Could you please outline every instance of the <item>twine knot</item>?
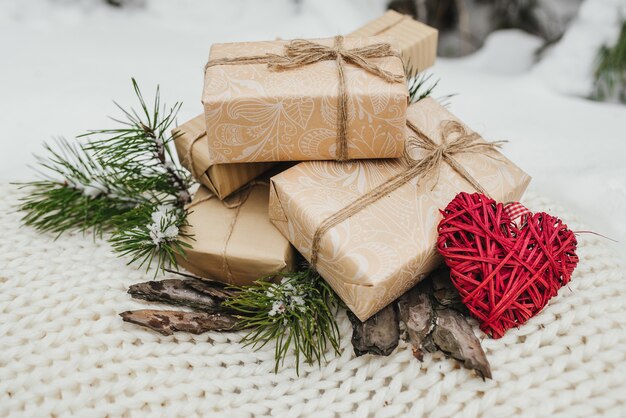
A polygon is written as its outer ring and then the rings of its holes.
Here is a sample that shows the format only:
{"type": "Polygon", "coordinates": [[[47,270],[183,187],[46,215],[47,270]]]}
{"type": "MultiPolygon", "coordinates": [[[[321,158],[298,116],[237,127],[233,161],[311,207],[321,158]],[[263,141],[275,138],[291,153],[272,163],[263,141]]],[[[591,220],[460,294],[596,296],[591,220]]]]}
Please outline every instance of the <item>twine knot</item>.
{"type": "Polygon", "coordinates": [[[416,135],[408,137],[405,152],[405,159],[410,166],[416,167],[418,174],[435,172],[437,176],[432,188],[438,184],[441,166],[444,162],[449,165],[478,191],[486,195],[489,195],[484,189],[453,157],[458,154],[469,153],[483,153],[500,147],[506,141],[483,142],[477,133],[467,131],[463,124],[453,120],[442,121],[439,144],[434,141],[415,126],[411,121],[407,121],[407,126],[416,135]],[[410,154],[410,149],[422,149],[427,154],[417,161],[410,154]]]}
{"type": "Polygon", "coordinates": [[[343,65],[344,61],[359,67],[389,82],[400,82],[404,81],[404,75],[395,74],[383,69],[378,65],[370,61],[371,58],[378,58],[390,56],[400,56],[388,43],[379,43],[357,48],[348,49],[344,48],[344,36],[335,36],[333,46],[328,46],[306,40],[294,40],[286,45],[283,55],[269,54],[272,58],[268,63],[268,68],[276,70],[289,69],[327,60],[336,60],[338,65],[343,65]]]}

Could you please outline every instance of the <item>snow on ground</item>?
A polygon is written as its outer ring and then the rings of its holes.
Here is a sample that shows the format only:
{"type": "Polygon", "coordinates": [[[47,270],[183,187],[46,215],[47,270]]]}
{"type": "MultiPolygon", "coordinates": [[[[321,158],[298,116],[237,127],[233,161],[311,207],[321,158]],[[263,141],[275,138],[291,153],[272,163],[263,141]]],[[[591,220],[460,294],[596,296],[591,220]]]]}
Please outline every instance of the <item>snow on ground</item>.
{"type": "MultiPolygon", "coordinates": [[[[184,102],[179,122],[201,113],[200,98],[203,68],[211,42],[301,37],[322,37],[351,31],[383,12],[385,0],[302,0],[297,4],[290,0],[253,1],[193,1],[149,0],[147,9],[116,10],[102,6],[97,1],[47,0],[4,0],[0,5],[0,120],[4,129],[0,144],[0,181],[29,178],[31,171],[25,166],[33,161],[31,154],[41,149],[41,143],[56,135],[73,136],[85,130],[108,126],[106,115],[115,115],[112,98],[123,104],[133,103],[129,77],[136,76],[148,97],[157,83],[161,84],[164,99],[169,103],[179,100],[184,102]]],[[[533,54],[539,43],[537,38],[515,31],[493,33],[483,49],[472,56],[461,59],[440,59],[432,71],[441,79],[438,94],[455,93],[450,109],[488,139],[509,139],[504,152],[534,177],[532,189],[570,207],[596,232],[626,242],[626,168],[623,163],[626,152],[626,106],[597,103],[559,93],[586,94],[580,83],[589,83],[589,70],[596,46],[608,39],[614,31],[608,23],[613,5],[617,16],[617,0],[587,0],[577,21],[559,44],[549,51],[543,61],[533,67],[533,54]]],[[[623,243],[614,245],[626,255],[623,243]]]]}
{"type": "Polygon", "coordinates": [[[471,70],[476,73],[484,72],[494,74],[518,74],[526,72],[532,67],[535,61],[535,52],[543,43],[542,39],[538,37],[519,30],[509,29],[511,30],[501,30],[491,34],[486,39],[483,48],[468,57],[458,59],[454,62],[460,62],[465,70],[471,70]]]}
{"type": "Polygon", "coordinates": [[[578,15],[559,43],[554,46],[540,63],[534,68],[534,73],[546,83],[550,88],[562,93],[581,96],[587,96],[591,93],[593,66],[600,46],[614,44],[618,37],[621,23],[626,17],[626,0],[586,0],[581,6],[578,15]]]}

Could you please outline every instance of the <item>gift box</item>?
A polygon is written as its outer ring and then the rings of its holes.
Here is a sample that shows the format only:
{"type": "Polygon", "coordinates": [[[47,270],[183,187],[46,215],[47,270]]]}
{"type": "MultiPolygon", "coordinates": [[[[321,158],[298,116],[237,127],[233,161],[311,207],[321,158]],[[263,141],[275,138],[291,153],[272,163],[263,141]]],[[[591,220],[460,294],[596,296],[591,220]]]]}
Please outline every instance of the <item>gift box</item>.
{"type": "Polygon", "coordinates": [[[392,37],[395,46],[400,50],[403,61],[416,70],[421,71],[433,65],[436,58],[438,35],[438,30],[415,20],[410,16],[401,14],[395,11],[390,10],[380,17],[368,23],[364,26],[353,32],[349,36],[360,36],[358,37],[381,35],[392,37]]]}
{"type": "Polygon", "coordinates": [[[402,62],[397,51],[390,47],[388,37],[350,38],[337,37],[332,39],[233,43],[212,45],[206,69],[203,95],[209,151],[214,163],[229,163],[377,158],[400,157],[404,148],[404,127],[408,95],[402,62]],[[337,49],[341,50],[341,59],[337,58],[337,49]]]}
{"type": "Polygon", "coordinates": [[[180,161],[192,174],[196,180],[210,190],[221,200],[228,196],[274,166],[272,163],[215,164],[208,149],[208,140],[206,134],[204,115],[202,114],[192,119],[172,130],[176,150],[180,161]]]}
{"type": "Polygon", "coordinates": [[[185,232],[191,234],[193,238],[183,238],[193,247],[185,249],[185,257],[177,256],[178,264],[197,276],[217,280],[234,285],[249,285],[262,278],[279,272],[292,271],[295,263],[296,252],[289,242],[271,223],[268,216],[268,182],[254,184],[223,201],[218,200],[207,188],[199,187],[189,208],[188,223],[185,232]]]}
{"type": "Polygon", "coordinates": [[[474,192],[477,186],[498,201],[518,201],[528,184],[530,177],[465,126],[458,119],[432,99],[424,99],[409,107],[407,114],[407,142],[412,159],[365,160],[342,163],[331,161],[303,162],[273,177],[270,186],[270,219],[307,260],[314,262],[316,268],[353,312],[364,321],[408,290],[440,264],[441,259],[436,249],[437,225],[441,218],[440,211],[460,191],[474,192]],[[441,151],[442,136],[446,137],[447,149],[441,151]],[[355,205],[362,205],[361,210],[355,211],[355,205]],[[400,186],[388,190],[390,184],[400,186]],[[337,220],[338,214],[346,218],[337,220]],[[409,125],[418,129],[418,134],[409,125]],[[464,138],[469,142],[458,141],[464,138]]]}

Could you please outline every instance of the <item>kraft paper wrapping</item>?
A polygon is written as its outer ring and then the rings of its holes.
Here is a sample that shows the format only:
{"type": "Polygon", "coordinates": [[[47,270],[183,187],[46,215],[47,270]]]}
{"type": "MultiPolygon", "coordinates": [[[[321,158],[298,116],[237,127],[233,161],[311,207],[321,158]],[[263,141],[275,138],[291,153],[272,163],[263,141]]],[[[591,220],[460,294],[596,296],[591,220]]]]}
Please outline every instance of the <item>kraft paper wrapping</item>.
{"type": "Polygon", "coordinates": [[[175,138],[175,146],[179,159],[185,168],[191,171],[191,165],[187,159],[189,147],[193,144],[194,174],[196,180],[205,186],[222,200],[272,167],[274,163],[215,164],[208,149],[208,139],[205,135],[194,143],[194,139],[206,131],[204,115],[199,115],[171,131],[175,138]]]}
{"type": "MultiPolygon", "coordinates": [[[[439,209],[443,208],[461,191],[474,192],[468,182],[444,163],[441,168],[438,182],[435,187],[436,174],[414,179],[327,232],[322,237],[317,266],[318,271],[356,315],[364,321],[401,295],[439,265],[441,260],[436,248],[437,226],[441,218],[439,209]]],[[[312,240],[316,230],[323,220],[349,204],[359,197],[406,168],[406,163],[399,159],[340,162],[331,161],[321,162],[303,162],[273,177],[270,186],[270,219],[306,259],[310,261],[312,240]]],[[[475,154],[459,154],[454,157],[498,202],[516,201],[521,197],[530,180],[529,176],[499,153],[492,151],[491,156],[475,154]]],[[[425,99],[409,107],[407,118],[436,142],[440,144],[439,127],[442,120],[459,120],[432,99],[425,99]]],[[[419,159],[424,151],[413,151],[412,156],[419,159]]],[[[407,129],[407,137],[415,135],[407,129]]]]}
{"type": "MultiPolygon", "coordinates": [[[[185,231],[193,235],[193,239],[184,239],[193,247],[186,250],[186,260],[179,256],[177,260],[180,265],[192,273],[201,277],[210,278],[234,285],[249,285],[265,276],[280,272],[293,270],[296,253],[291,245],[271,223],[268,216],[268,184],[258,184],[253,186],[244,202],[237,208],[228,208],[224,202],[214,198],[191,207],[188,219],[190,226],[185,231]]],[[[194,202],[212,194],[206,188],[200,187],[194,197],[194,202]]],[[[228,200],[233,203],[246,194],[245,191],[228,200]]]]}
{"type": "MultiPolygon", "coordinates": [[[[336,60],[329,60],[284,70],[271,70],[264,64],[217,65],[208,68],[205,74],[203,97],[210,154],[216,163],[240,163],[244,162],[326,160],[336,158],[337,121],[337,104],[339,77],[336,60]]],[[[405,82],[390,83],[350,63],[345,63],[344,68],[348,101],[348,150],[350,159],[400,157],[404,148],[404,127],[408,93],[405,82]]],[[[270,53],[282,55],[284,46],[289,41],[271,41],[219,44],[211,46],[210,59],[230,58],[270,53]]],[[[404,75],[403,63],[398,57],[370,58],[370,61],[395,74],[404,75]]],[[[346,38],[343,43],[346,49],[391,41],[384,37],[346,38]]],[[[333,38],[312,41],[329,46],[333,45],[333,38]]]]}
{"type": "Polygon", "coordinates": [[[404,62],[410,65],[417,70],[422,71],[434,64],[436,57],[438,37],[438,30],[415,20],[408,15],[404,15],[394,11],[387,11],[384,15],[368,23],[364,26],[348,35],[361,37],[366,36],[384,35],[392,38],[396,47],[400,50],[404,62]]]}

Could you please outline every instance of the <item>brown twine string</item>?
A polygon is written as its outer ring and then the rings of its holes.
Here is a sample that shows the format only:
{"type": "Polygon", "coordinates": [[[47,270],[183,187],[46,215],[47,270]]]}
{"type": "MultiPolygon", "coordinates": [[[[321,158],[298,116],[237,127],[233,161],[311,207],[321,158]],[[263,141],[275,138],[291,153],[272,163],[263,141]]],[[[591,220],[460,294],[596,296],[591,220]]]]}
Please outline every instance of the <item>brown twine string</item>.
{"type": "MultiPolygon", "coordinates": [[[[225,274],[226,278],[229,283],[233,283],[233,276],[227,256],[229,242],[233,233],[235,225],[242,207],[249,197],[254,186],[259,185],[268,185],[270,184],[266,181],[253,180],[237,192],[222,202],[228,209],[234,209],[235,212],[228,227],[228,230],[224,245],[221,252],[222,264],[222,270],[225,274]]],[[[210,200],[217,196],[212,193],[203,198],[193,202],[185,206],[185,210],[188,210],[200,204],[210,200]]]]}
{"type": "Polygon", "coordinates": [[[207,196],[198,200],[192,202],[188,204],[184,207],[186,211],[200,204],[210,200],[216,196],[216,195],[212,193],[207,196]]]}
{"type": "Polygon", "coordinates": [[[336,60],[339,80],[338,91],[337,114],[337,152],[336,160],[344,161],[349,159],[347,138],[348,134],[348,95],[346,89],[344,70],[345,62],[350,63],[388,82],[403,82],[404,74],[399,75],[383,69],[369,60],[373,58],[377,58],[393,56],[401,57],[388,43],[379,43],[359,48],[345,49],[343,45],[344,36],[336,36],[332,47],[327,46],[306,40],[294,40],[285,45],[284,55],[270,54],[209,60],[205,66],[205,73],[208,68],[218,65],[249,64],[267,64],[269,69],[276,70],[289,69],[328,60],[336,60]]]}
{"type": "MultiPolygon", "coordinates": [[[[222,251],[221,255],[222,261],[222,271],[226,273],[226,278],[228,283],[232,283],[233,277],[227,255],[228,247],[237,219],[243,203],[240,204],[235,207],[235,213],[231,220],[228,228],[228,232],[222,251]]],[[[249,188],[247,194],[249,196],[249,188]]]]}
{"type": "Polygon", "coordinates": [[[198,179],[199,177],[195,170],[195,163],[193,157],[193,148],[197,141],[206,136],[206,131],[205,131],[198,134],[191,142],[187,150],[185,158],[186,161],[193,178],[198,179]]]}
{"type": "Polygon", "coordinates": [[[418,161],[414,159],[405,151],[405,159],[409,166],[407,170],[400,172],[335,213],[326,218],[318,227],[313,238],[311,252],[311,264],[314,268],[317,262],[321,238],[327,231],[341,223],[383,197],[388,195],[415,177],[421,175],[425,176],[431,173],[438,173],[433,189],[439,180],[440,165],[445,162],[449,165],[478,191],[488,196],[483,187],[452,157],[457,154],[468,153],[482,153],[499,148],[504,141],[488,142],[480,141],[480,136],[474,132],[468,133],[462,124],[456,121],[449,120],[442,123],[441,142],[438,144],[420,130],[411,122],[407,120],[407,126],[418,136],[407,139],[407,148],[416,147],[426,151],[426,155],[418,161]]]}

